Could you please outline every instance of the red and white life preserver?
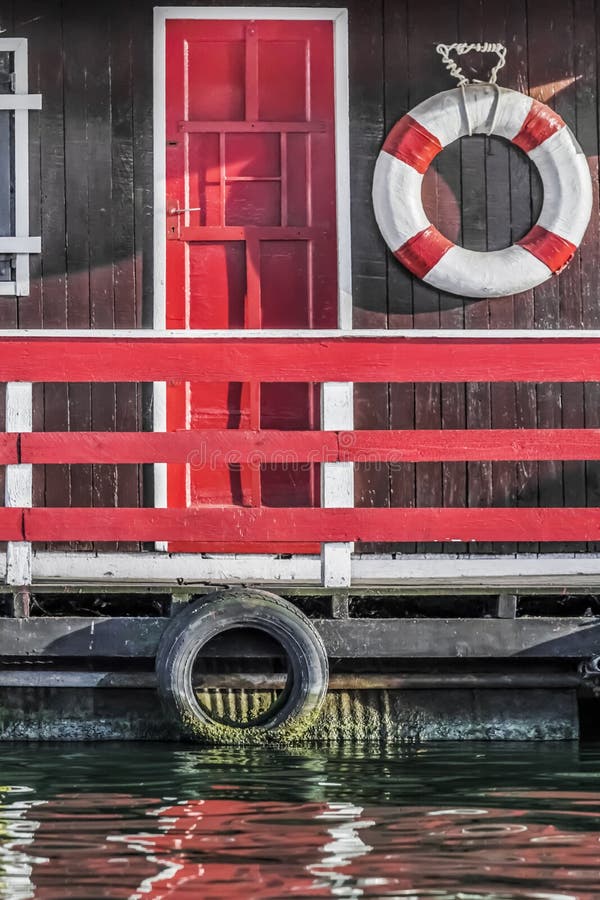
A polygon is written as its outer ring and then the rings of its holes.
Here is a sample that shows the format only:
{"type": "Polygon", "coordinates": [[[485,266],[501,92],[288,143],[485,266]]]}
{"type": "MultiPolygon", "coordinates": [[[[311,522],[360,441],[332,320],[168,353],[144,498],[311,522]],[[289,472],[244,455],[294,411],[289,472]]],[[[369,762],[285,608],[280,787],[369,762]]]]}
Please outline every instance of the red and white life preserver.
{"type": "Polygon", "coordinates": [[[424,101],[397,122],[387,137],[376,163],[373,187],[373,200],[376,219],[385,241],[398,259],[419,278],[439,289],[469,297],[494,297],[510,295],[535,287],[568,264],[583,238],[592,209],[592,185],[586,157],[564,121],[546,105],[518,92],[488,84],[474,84],[440,93],[424,101]],[[541,176],[544,195],[541,213],[536,224],[522,239],[505,249],[487,252],[473,251],[459,247],[443,236],[428,220],[422,205],[421,190],[423,175],[436,155],[446,146],[460,137],[476,133],[493,134],[507,139],[524,151],[536,166],[541,176]]]}

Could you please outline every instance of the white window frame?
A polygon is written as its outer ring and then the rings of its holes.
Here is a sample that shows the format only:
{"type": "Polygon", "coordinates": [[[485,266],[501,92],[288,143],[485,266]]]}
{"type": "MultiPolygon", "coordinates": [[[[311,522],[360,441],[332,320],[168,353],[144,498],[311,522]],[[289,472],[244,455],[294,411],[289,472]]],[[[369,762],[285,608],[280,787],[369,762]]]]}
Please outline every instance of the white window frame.
{"type": "MultiPolygon", "coordinates": [[[[248,7],[156,7],[154,11],[154,329],[161,330],[166,328],[166,60],[166,24],[168,20],[192,19],[217,20],[243,20],[332,21],[334,31],[334,92],[335,114],[336,200],[338,271],[338,328],[345,331],[352,329],[352,295],[350,205],[348,23],[347,8],[248,7]]],[[[353,429],[353,385],[323,384],[321,403],[323,428],[353,429]]],[[[322,466],[322,490],[323,506],[353,506],[353,465],[346,463],[327,463],[322,466]]],[[[350,581],[351,544],[324,544],[321,558],[323,582],[331,586],[346,586],[350,581]]],[[[166,384],[161,382],[154,385],[153,428],[157,431],[166,431],[166,384]]],[[[167,507],[167,464],[154,464],[154,506],[167,507]]],[[[157,542],[156,549],[167,550],[167,544],[157,542]]]]}
{"type": "Polygon", "coordinates": [[[0,296],[27,296],[30,288],[29,254],[41,252],[41,237],[30,237],[29,208],[29,110],[41,110],[42,104],[41,94],[28,94],[28,41],[24,38],[0,38],[0,52],[12,52],[14,56],[14,78],[13,93],[0,95],[0,110],[9,110],[14,112],[14,189],[15,231],[14,235],[0,238],[0,253],[15,255],[15,277],[13,281],[0,282],[0,296]]]}

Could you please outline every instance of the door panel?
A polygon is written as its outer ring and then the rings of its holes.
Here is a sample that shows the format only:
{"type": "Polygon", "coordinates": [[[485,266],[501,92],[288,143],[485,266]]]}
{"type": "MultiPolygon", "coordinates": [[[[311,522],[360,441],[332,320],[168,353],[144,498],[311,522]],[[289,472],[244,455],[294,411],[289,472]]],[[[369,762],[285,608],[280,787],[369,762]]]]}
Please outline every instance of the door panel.
{"type": "MultiPolygon", "coordinates": [[[[292,328],[337,327],[337,255],[335,205],[333,30],[332,22],[173,20],[167,22],[166,58],[167,136],[167,328],[292,328]]],[[[244,428],[319,428],[318,387],[306,385],[265,385],[234,382],[224,385],[178,384],[167,387],[167,429],[244,428]]],[[[319,504],[318,466],[279,465],[215,467],[167,466],[168,505],[302,506],[319,504]]],[[[168,549],[200,551],[315,552],[318,545],[288,543],[244,546],[178,543],[168,549]]]]}

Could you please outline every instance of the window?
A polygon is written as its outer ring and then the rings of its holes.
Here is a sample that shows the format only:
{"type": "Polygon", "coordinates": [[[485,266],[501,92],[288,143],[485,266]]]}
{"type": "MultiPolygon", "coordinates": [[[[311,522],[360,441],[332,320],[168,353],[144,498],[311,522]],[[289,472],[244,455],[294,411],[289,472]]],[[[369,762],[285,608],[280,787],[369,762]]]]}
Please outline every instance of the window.
{"type": "Polygon", "coordinates": [[[27,40],[22,38],[0,38],[0,296],[23,296],[29,294],[29,254],[41,252],[41,238],[29,236],[29,151],[28,140],[29,110],[41,109],[41,94],[28,94],[28,73],[27,40]]]}

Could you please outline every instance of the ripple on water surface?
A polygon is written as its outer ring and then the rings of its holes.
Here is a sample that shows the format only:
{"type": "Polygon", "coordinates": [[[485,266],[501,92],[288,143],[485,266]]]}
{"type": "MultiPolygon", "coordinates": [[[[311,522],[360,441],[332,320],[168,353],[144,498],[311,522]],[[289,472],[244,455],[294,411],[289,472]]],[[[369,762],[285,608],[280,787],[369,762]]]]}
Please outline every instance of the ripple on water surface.
{"type": "Polygon", "coordinates": [[[376,897],[451,900],[530,898],[540,900],[599,900],[600,891],[600,748],[563,744],[446,744],[388,750],[204,750],[161,745],[5,745],[0,751],[0,898],[54,900],[109,897],[151,900],[162,898],[231,898],[376,897]]]}

